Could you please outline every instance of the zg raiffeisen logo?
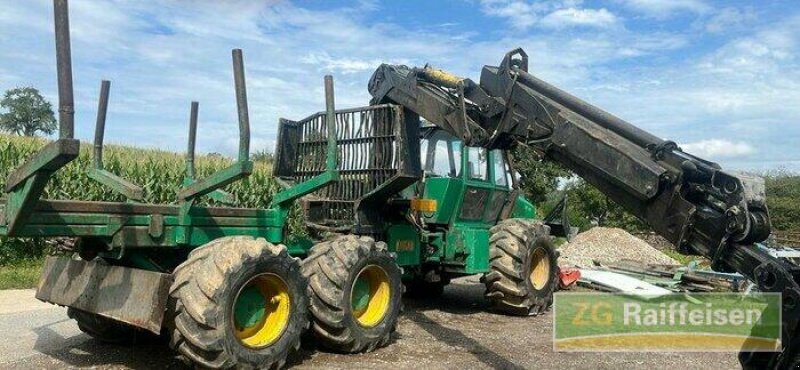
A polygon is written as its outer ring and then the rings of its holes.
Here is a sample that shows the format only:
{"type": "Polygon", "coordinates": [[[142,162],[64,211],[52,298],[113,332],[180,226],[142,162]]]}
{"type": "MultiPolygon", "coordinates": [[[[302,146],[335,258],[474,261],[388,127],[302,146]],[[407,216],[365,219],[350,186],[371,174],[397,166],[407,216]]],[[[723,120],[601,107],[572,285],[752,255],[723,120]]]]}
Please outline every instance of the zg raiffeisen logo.
{"type": "Polygon", "coordinates": [[[678,351],[695,352],[778,351],[781,347],[781,296],[776,293],[753,293],[746,295],[738,293],[670,294],[654,297],[647,297],[610,293],[588,293],[565,292],[556,294],[554,306],[554,350],[559,351],[678,351]]]}

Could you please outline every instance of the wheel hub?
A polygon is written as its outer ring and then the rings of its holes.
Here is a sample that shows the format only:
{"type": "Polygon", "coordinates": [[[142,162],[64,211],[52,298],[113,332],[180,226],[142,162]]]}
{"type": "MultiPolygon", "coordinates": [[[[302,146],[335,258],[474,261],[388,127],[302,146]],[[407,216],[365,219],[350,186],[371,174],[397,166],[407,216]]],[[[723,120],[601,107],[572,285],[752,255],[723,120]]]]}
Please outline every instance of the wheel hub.
{"type": "Polygon", "coordinates": [[[262,348],[270,345],[279,339],[288,325],[290,316],[290,298],[287,284],[277,275],[269,273],[253,277],[240,291],[236,298],[233,308],[233,318],[235,334],[244,345],[251,348],[262,348]]]}
{"type": "Polygon", "coordinates": [[[353,287],[353,295],[352,299],[353,309],[354,312],[360,312],[364,311],[367,307],[369,303],[370,297],[370,284],[368,280],[362,276],[359,276],[355,283],[353,287]]]}
{"type": "Polygon", "coordinates": [[[236,326],[240,328],[251,328],[255,326],[263,319],[266,312],[266,306],[267,302],[265,298],[256,287],[251,285],[245,288],[240,294],[235,307],[235,316],[236,326]]]}
{"type": "Polygon", "coordinates": [[[550,262],[548,254],[545,249],[540,247],[540,248],[535,249],[531,256],[530,273],[529,278],[531,283],[535,289],[540,290],[546,286],[548,282],[550,274],[550,262]]]}
{"type": "Polygon", "coordinates": [[[358,323],[362,326],[367,327],[373,327],[379,324],[387,314],[390,305],[391,291],[388,275],[381,267],[374,265],[369,265],[360,271],[351,289],[351,307],[353,315],[358,323]]]}

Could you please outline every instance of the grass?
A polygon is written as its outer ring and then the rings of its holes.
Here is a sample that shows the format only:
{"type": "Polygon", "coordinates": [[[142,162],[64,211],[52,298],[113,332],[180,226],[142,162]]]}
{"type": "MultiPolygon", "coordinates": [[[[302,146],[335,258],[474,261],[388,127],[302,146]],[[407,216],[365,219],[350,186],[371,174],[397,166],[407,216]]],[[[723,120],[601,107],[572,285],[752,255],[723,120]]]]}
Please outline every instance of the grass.
{"type": "Polygon", "coordinates": [[[24,289],[35,288],[39,279],[43,265],[43,260],[39,259],[28,259],[15,262],[16,263],[0,266],[0,290],[13,289],[24,289]]]}

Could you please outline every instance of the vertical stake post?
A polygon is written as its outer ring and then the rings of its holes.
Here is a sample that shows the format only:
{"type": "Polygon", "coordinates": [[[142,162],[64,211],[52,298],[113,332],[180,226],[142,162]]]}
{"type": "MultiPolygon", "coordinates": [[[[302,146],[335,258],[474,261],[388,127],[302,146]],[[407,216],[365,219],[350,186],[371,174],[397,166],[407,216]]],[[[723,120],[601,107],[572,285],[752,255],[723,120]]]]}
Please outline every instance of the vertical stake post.
{"type": "Polygon", "coordinates": [[[70,38],[68,4],[68,0],[54,0],[54,11],[58,84],[59,100],[59,138],[64,139],[72,139],[74,136],[74,106],[73,83],[70,38]]]}
{"type": "Polygon", "coordinates": [[[240,135],[238,159],[241,163],[249,160],[250,131],[246,84],[242,51],[241,49],[234,49],[232,53],[236,96],[240,135]]]}
{"type": "Polygon", "coordinates": [[[191,181],[196,177],[194,161],[195,157],[196,137],[199,103],[195,101],[191,102],[191,107],[189,127],[189,133],[186,163],[186,177],[187,181],[191,181]]]}
{"type": "Polygon", "coordinates": [[[337,166],[336,139],[336,116],[335,111],[334,88],[333,77],[327,74],[324,78],[325,97],[326,105],[326,116],[327,140],[326,170],[331,171],[335,170],[337,166]]]}
{"type": "Polygon", "coordinates": [[[106,121],[110,90],[110,81],[104,79],[101,83],[100,95],[98,105],[94,143],[94,154],[93,163],[95,168],[99,169],[103,169],[103,149],[104,133],[106,121]]]}

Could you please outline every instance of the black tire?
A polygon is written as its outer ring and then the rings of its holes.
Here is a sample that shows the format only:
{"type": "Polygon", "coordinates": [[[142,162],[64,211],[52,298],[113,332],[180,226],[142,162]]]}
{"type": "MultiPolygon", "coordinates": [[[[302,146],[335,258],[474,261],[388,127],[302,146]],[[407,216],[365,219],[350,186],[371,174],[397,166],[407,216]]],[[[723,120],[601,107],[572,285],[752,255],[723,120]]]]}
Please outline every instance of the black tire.
{"type": "Polygon", "coordinates": [[[263,239],[242,236],[220,238],[192,251],[188,259],[175,270],[170,293],[171,347],[196,366],[216,369],[236,367],[241,368],[282,368],[289,353],[299,348],[300,335],[308,326],[308,312],[307,281],[301,274],[298,260],[290,257],[283,245],[274,245],[263,239]],[[248,347],[236,335],[234,324],[234,304],[240,293],[251,280],[259,276],[277,277],[282,280],[289,299],[287,324],[275,341],[263,347],[248,347]]]}
{"type": "Polygon", "coordinates": [[[490,246],[490,272],[485,275],[486,296],[490,301],[494,310],[513,315],[536,315],[545,311],[550,307],[557,284],[557,254],[549,232],[549,227],[540,222],[522,219],[508,219],[502,221],[491,229],[490,246]]]}
{"type": "Polygon", "coordinates": [[[150,343],[160,340],[159,336],[146,330],[112,319],[96,314],[69,307],[67,311],[68,316],[76,321],[80,330],[88,335],[101,342],[112,344],[125,344],[125,345],[150,343]]]}
{"type": "Polygon", "coordinates": [[[310,311],[312,318],[313,334],[320,345],[331,350],[346,353],[367,352],[387,344],[396,327],[396,322],[401,310],[403,288],[400,269],[383,242],[375,242],[372,238],[347,235],[315,245],[302,264],[303,273],[309,280],[310,311]],[[351,302],[354,285],[361,272],[375,265],[384,272],[389,291],[388,305],[378,322],[372,326],[363,326],[354,315],[351,302]]]}

